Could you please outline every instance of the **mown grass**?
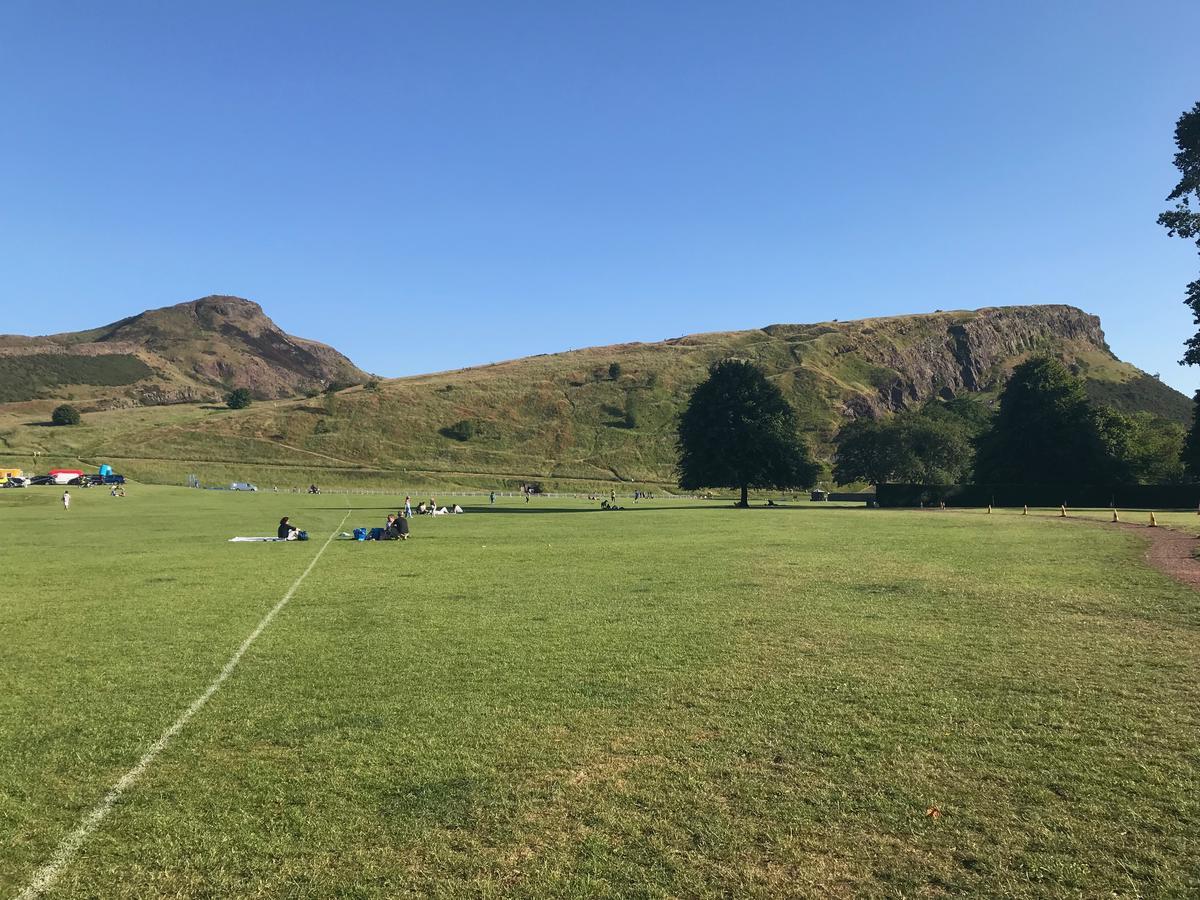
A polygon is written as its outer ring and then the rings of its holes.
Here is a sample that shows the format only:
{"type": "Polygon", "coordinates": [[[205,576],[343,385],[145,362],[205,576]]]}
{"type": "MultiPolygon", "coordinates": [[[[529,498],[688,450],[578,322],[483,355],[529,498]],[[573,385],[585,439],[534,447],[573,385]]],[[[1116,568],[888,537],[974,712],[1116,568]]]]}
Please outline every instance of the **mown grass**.
{"type": "MultiPolygon", "coordinates": [[[[1198,594],[1144,567],[1139,535],[1018,514],[807,508],[743,511],[677,500],[611,513],[567,501],[506,502],[491,511],[477,501],[468,516],[416,520],[408,544],[334,543],[223,689],[156,762],[69,866],[54,896],[878,896],[943,892],[1003,896],[1188,895],[1198,890],[1198,594]]],[[[14,894],[86,811],[199,692],[321,545],[228,545],[233,533],[267,533],[286,512],[322,541],[346,516],[346,497],[233,494],[135,486],[124,500],[85,490],[67,514],[51,490],[0,493],[0,532],[8,567],[0,614],[6,649],[0,665],[0,893],[14,894]]],[[[344,526],[375,524],[396,503],[369,499],[344,526]]]]}

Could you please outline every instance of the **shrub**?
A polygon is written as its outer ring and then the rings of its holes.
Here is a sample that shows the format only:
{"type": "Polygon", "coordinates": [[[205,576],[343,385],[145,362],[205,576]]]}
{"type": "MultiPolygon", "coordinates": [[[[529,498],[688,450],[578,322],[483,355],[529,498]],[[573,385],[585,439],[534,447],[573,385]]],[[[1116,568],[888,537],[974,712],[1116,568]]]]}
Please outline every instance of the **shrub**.
{"type": "Polygon", "coordinates": [[[477,434],[477,426],[472,420],[462,420],[453,424],[440,429],[439,433],[448,438],[462,442],[468,441],[477,434]]]}
{"type": "Polygon", "coordinates": [[[228,394],[226,400],[227,406],[231,409],[243,409],[249,407],[252,401],[252,397],[248,388],[237,388],[228,394]]]}
{"type": "Polygon", "coordinates": [[[622,368],[620,364],[616,362],[609,364],[608,373],[610,379],[615,381],[619,378],[622,372],[622,368]]]}
{"type": "Polygon", "coordinates": [[[76,425],[80,424],[81,418],[79,410],[74,406],[63,404],[54,409],[51,419],[53,424],[57,426],[72,425],[76,425]]]}

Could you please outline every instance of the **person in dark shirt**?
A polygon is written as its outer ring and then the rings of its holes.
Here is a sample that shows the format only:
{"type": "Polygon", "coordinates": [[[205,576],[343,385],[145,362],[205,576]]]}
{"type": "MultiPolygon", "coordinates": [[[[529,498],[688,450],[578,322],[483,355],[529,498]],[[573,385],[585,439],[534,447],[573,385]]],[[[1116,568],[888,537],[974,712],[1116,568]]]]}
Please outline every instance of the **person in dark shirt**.
{"type": "Polygon", "coordinates": [[[286,516],[280,519],[277,535],[279,539],[286,540],[293,540],[292,534],[299,531],[298,527],[289,524],[289,517],[286,516]]]}
{"type": "Polygon", "coordinates": [[[409,536],[410,530],[409,524],[406,518],[402,515],[398,515],[392,524],[397,536],[401,540],[407,540],[409,536]]]}

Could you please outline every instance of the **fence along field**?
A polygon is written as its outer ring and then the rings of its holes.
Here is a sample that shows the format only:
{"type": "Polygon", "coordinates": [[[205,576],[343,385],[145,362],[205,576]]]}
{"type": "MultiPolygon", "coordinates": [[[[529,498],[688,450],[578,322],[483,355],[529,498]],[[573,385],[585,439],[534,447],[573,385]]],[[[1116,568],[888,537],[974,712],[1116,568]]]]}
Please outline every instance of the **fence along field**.
{"type": "MultiPolygon", "coordinates": [[[[1138,534],[1013,512],[870,510],[814,506],[745,512],[677,499],[611,513],[565,499],[530,503],[462,498],[467,515],[415,521],[407,544],[332,543],[212,699],[172,739],[62,870],[48,896],[509,894],[522,896],[899,894],[933,891],[1032,896],[1060,893],[1186,894],[1196,889],[1198,595],[1144,566],[1138,534]]],[[[376,524],[404,498],[246,494],[135,486],[124,499],[83,491],[66,513],[52,491],[0,493],[0,537],[6,549],[0,680],[0,895],[17,896],[84,817],[206,687],[311,561],[320,544],[228,545],[231,535],[269,532],[284,513],[320,539],[341,527],[376,524]]]]}

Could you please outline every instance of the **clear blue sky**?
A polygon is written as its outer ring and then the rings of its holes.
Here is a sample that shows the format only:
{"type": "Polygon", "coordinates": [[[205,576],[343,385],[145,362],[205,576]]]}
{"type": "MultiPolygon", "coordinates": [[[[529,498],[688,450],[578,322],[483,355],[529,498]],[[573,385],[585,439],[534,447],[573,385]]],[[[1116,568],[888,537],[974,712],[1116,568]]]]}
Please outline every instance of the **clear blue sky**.
{"type": "Polygon", "coordinates": [[[691,332],[1002,304],[1071,303],[1101,316],[1114,351],[1186,392],[1200,387],[1200,371],[1175,365],[1193,325],[1181,299],[1200,262],[1191,244],[1167,237],[1154,221],[1177,177],[1171,163],[1173,122],[1200,97],[1200,2],[829,3],[776,2],[98,3],[7,0],[0,23],[0,331],[42,333],[91,327],[149,308],[222,292],[255,299],[291,333],[327,341],[376,374],[401,375],[603,343],[661,339],[691,332]]]}

